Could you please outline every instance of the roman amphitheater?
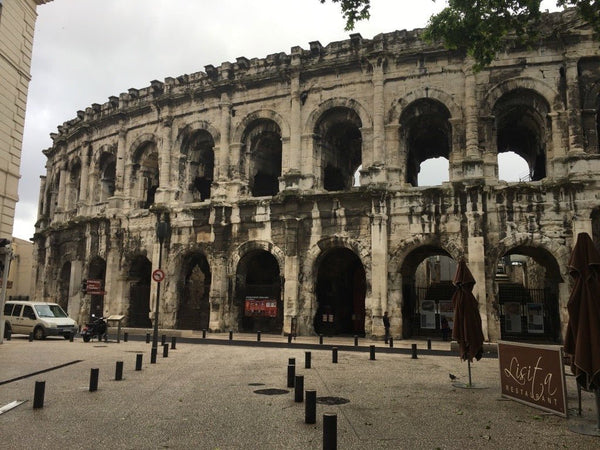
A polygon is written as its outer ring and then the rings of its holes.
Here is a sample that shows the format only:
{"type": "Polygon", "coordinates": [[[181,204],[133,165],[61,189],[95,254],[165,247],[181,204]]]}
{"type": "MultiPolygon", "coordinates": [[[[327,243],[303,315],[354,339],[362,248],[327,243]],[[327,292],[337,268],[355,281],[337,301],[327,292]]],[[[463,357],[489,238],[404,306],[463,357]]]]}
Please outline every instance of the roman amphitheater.
{"type": "Polygon", "coordinates": [[[206,66],[204,71],[151,82],[147,88],[130,90],[86,108],[52,134],[53,146],[45,150],[47,174],[41,179],[39,213],[35,237],[36,299],[58,301],[82,324],[93,313],[125,315],[126,326],[148,328],[154,315],[157,285],[151,273],[160,266],[166,275],[160,286],[160,327],[191,330],[383,336],[383,311],[390,312],[394,337],[441,336],[441,321],[452,316],[452,279],[455,262],[464,258],[473,274],[486,339],[560,342],[565,331],[570,283],[567,265],[576,234],[585,231],[600,243],[600,147],[600,43],[597,35],[571,12],[544,14],[539,42],[525,49],[509,38],[506,50],[486,69],[474,73],[472,60],[462,53],[423,41],[423,30],[397,31],[366,39],[357,34],[325,46],[316,41],[285,53],[206,66]],[[446,175],[436,184],[422,181],[433,161],[446,175]],[[523,164],[523,174],[513,164],[503,168],[508,154],[523,164]],[[157,222],[167,232],[162,245],[157,238],[157,222]],[[498,174],[511,173],[508,181],[498,174]]]}

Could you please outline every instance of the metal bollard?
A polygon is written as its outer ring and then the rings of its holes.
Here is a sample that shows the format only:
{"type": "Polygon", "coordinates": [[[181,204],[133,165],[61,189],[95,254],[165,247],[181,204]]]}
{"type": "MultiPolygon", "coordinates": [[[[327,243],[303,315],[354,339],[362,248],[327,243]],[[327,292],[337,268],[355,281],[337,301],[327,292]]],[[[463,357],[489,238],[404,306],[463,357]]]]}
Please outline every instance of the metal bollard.
{"type": "Polygon", "coordinates": [[[333,347],[332,350],[332,363],[338,363],[338,349],[337,347],[333,347]]]}
{"type": "Polygon", "coordinates": [[[171,339],[171,349],[176,349],[176,338],[174,335],[171,339]]]}
{"type": "Polygon", "coordinates": [[[168,356],[169,346],[166,342],[164,345],[163,343],[163,358],[167,358],[168,356]]]}
{"type": "Polygon", "coordinates": [[[166,335],[162,334],[164,335],[161,335],[161,345],[164,345],[166,342],[166,335]]]}
{"type": "Polygon", "coordinates": [[[231,329],[229,332],[229,340],[232,341],[233,339],[233,332],[231,329]]]}
{"type": "Polygon", "coordinates": [[[327,413],[323,415],[323,450],[337,450],[337,415],[335,414],[327,413]]]}
{"type": "Polygon", "coordinates": [[[104,342],[107,343],[108,341],[108,333],[105,333],[103,337],[104,337],[104,342]]]}
{"type": "Polygon", "coordinates": [[[287,340],[289,345],[290,344],[292,343],[292,335],[291,333],[287,336],[288,338],[287,340]]]}
{"type": "Polygon", "coordinates": [[[303,402],[304,390],[304,376],[298,375],[295,378],[295,402],[303,402]]]}
{"type": "Polygon", "coordinates": [[[319,345],[323,345],[323,336],[321,333],[319,336],[319,345]]]}
{"type": "Polygon", "coordinates": [[[34,396],[33,409],[38,409],[43,408],[44,403],[45,389],[45,381],[36,381],[35,384],[34,396]]]}
{"type": "Polygon", "coordinates": [[[142,369],[143,354],[139,353],[136,356],[136,363],[135,370],[137,371],[141,371],[142,369]]]}
{"type": "Polygon", "coordinates": [[[376,346],[372,345],[370,347],[370,360],[375,360],[375,347],[376,346]]]}
{"type": "Polygon", "coordinates": [[[122,380],[123,370],[123,361],[118,361],[116,362],[115,377],[115,381],[119,381],[122,380]]]}
{"type": "Polygon", "coordinates": [[[310,367],[311,369],[311,353],[310,351],[306,351],[305,354],[305,368],[309,369],[310,367]]]}
{"type": "Polygon", "coordinates": [[[124,332],[123,339],[124,342],[128,342],[128,332],[124,332]]]}
{"type": "Polygon", "coordinates": [[[417,359],[417,344],[412,344],[411,349],[412,347],[412,359],[417,359]]]}
{"type": "Polygon", "coordinates": [[[356,334],[354,337],[354,346],[358,346],[359,340],[358,336],[356,334]]]}
{"type": "Polygon", "coordinates": [[[393,337],[390,337],[389,340],[389,347],[392,348],[393,348],[393,337]]]}
{"type": "Polygon", "coordinates": [[[202,338],[205,339],[206,337],[206,329],[203,329],[202,332],[202,338]]]}
{"type": "Polygon", "coordinates": [[[28,336],[28,338],[29,342],[33,342],[33,332],[30,332],[28,336]]]}
{"type": "Polygon", "coordinates": [[[310,424],[316,424],[316,390],[306,390],[305,393],[306,398],[305,409],[305,423],[310,424]]]}
{"type": "Polygon", "coordinates": [[[292,388],[290,387],[294,387],[295,369],[295,365],[288,365],[287,376],[287,387],[292,388]]]}
{"type": "Polygon", "coordinates": [[[432,346],[431,339],[427,339],[427,349],[430,350],[432,349],[432,346]]]}
{"type": "Polygon", "coordinates": [[[146,343],[150,343],[150,333],[146,333],[146,343]]]}
{"type": "Polygon", "coordinates": [[[296,362],[295,358],[289,358],[288,360],[288,364],[291,365],[295,365],[296,363],[296,362]]]}
{"type": "Polygon", "coordinates": [[[261,340],[261,331],[257,331],[257,342],[260,342],[261,340]]]}
{"type": "Polygon", "coordinates": [[[74,341],[74,333],[72,332],[70,333],[69,334],[69,341],[72,342],[74,341]]]}
{"type": "Polygon", "coordinates": [[[9,341],[11,340],[11,336],[12,334],[11,330],[7,330],[5,331],[6,335],[6,339],[9,341]]]}
{"type": "Polygon", "coordinates": [[[151,352],[151,364],[155,364],[156,363],[157,355],[157,349],[156,347],[152,347],[151,352]]]}
{"type": "Polygon", "coordinates": [[[92,368],[90,374],[90,378],[89,391],[92,392],[96,391],[98,387],[99,369],[100,368],[92,368]]]}

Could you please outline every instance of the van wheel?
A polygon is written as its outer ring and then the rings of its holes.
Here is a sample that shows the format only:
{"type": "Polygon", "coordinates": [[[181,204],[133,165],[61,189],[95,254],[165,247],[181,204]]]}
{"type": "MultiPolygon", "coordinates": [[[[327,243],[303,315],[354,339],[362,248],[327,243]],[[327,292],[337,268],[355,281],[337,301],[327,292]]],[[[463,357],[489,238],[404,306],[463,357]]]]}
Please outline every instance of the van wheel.
{"type": "Polygon", "coordinates": [[[45,339],[45,335],[44,331],[42,327],[37,327],[34,329],[33,336],[35,340],[40,340],[45,339]]]}

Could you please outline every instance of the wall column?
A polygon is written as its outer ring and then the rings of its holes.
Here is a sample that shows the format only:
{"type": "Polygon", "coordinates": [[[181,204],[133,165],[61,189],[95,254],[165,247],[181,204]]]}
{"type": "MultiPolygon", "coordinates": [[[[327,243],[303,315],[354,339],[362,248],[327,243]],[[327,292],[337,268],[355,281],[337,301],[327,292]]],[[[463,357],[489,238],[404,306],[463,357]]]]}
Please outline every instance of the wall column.
{"type": "Polygon", "coordinates": [[[401,330],[401,312],[392,310],[393,305],[388,305],[387,299],[388,283],[388,256],[387,207],[385,198],[381,200],[374,198],[372,199],[371,222],[371,294],[366,301],[366,309],[370,314],[372,321],[370,330],[367,330],[367,322],[369,317],[366,318],[365,329],[366,332],[376,336],[383,335],[384,331],[382,319],[383,312],[387,310],[392,318],[391,330],[393,334],[400,334],[401,330]]]}
{"type": "Polygon", "coordinates": [[[577,60],[573,59],[569,59],[566,63],[566,75],[567,97],[568,124],[569,142],[569,152],[583,152],[583,131],[581,125],[581,112],[578,69],[577,64],[577,60]]]}
{"type": "Polygon", "coordinates": [[[158,151],[160,164],[159,167],[159,187],[157,190],[157,203],[167,203],[173,199],[171,194],[175,192],[176,188],[171,185],[172,178],[171,175],[172,169],[174,170],[178,169],[178,165],[171,165],[172,143],[172,127],[173,119],[170,117],[165,117],[161,123],[162,125],[161,134],[158,151]]]}
{"type": "Polygon", "coordinates": [[[81,163],[80,180],[79,191],[80,189],[79,201],[80,203],[89,204],[88,197],[88,175],[90,171],[89,155],[92,149],[90,142],[85,142],[82,148],[81,155],[81,163]]]}

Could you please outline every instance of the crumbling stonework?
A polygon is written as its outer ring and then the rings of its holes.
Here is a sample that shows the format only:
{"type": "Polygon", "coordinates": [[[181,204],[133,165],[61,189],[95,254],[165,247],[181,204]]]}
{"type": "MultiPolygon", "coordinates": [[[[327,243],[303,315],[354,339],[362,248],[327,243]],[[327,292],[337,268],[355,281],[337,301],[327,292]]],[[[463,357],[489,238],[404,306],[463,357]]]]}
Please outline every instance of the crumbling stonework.
{"type": "Polygon", "coordinates": [[[162,327],[225,330],[383,335],[382,312],[389,311],[394,337],[435,333],[450,290],[418,286],[415,275],[420,264],[435,254],[465,259],[477,282],[474,291],[479,303],[486,338],[560,339],[565,326],[569,285],[567,263],[577,232],[588,231],[598,242],[600,90],[600,47],[590,28],[569,12],[544,16],[544,31],[536,49],[511,47],[488,68],[475,74],[468,56],[425,43],[419,30],[381,34],[370,40],[357,36],[322,47],[318,41],[258,60],[242,58],[193,74],[153,82],[146,89],[133,89],[77,113],[77,117],[59,126],[47,151],[47,174],[42,180],[35,242],[37,263],[36,298],[66,302],[70,314],[83,322],[93,312],[126,315],[129,326],[150,327],[156,292],[150,274],[158,265],[160,247],[154,230],[158,219],[169,221],[171,232],[164,245],[161,265],[167,276],[161,287],[160,323],[162,327]],[[542,267],[541,300],[526,286],[513,286],[500,270],[509,255],[523,255],[542,267]],[[498,180],[498,155],[509,150],[521,156],[529,166],[529,181],[507,182],[498,180]],[[437,156],[449,160],[449,181],[437,186],[418,187],[420,164],[437,156]],[[101,279],[105,295],[82,294],[82,279],[101,279]],[[543,324],[533,324],[536,310],[543,324]]]}

